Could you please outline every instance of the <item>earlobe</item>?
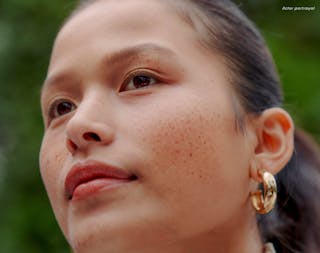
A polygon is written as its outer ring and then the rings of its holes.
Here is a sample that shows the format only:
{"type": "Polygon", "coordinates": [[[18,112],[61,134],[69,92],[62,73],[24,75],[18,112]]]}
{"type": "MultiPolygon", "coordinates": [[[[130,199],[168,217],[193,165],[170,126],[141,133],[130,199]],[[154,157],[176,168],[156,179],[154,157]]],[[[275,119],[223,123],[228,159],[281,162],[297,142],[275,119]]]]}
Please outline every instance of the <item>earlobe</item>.
{"type": "Polygon", "coordinates": [[[254,179],[258,178],[256,170],[259,169],[264,169],[273,174],[277,174],[287,163],[290,159],[292,155],[294,147],[294,126],[290,115],[284,110],[280,108],[271,108],[264,111],[257,120],[256,131],[258,141],[255,150],[255,156],[252,162],[251,175],[254,179]]]}

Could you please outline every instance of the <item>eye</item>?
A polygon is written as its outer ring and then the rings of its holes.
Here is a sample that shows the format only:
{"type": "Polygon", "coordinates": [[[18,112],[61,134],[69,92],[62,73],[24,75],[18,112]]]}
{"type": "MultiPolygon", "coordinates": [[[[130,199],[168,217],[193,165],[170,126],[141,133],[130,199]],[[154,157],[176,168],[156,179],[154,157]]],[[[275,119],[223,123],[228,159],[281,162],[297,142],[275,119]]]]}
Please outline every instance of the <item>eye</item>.
{"type": "Polygon", "coordinates": [[[155,84],[159,81],[158,80],[150,75],[151,74],[143,73],[137,73],[130,76],[128,77],[124,83],[124,84],[121,89],[121,91],[126,91],[144,88],[155,84]]]}
{"type": "Polygon", "coordinates": [[[71,112],[76,109],[76,105],[72,102],[68,100],[57,100],[51,105],[49,111],[49,115],[50,119],[53,119],[62,116],[71,112]]]}

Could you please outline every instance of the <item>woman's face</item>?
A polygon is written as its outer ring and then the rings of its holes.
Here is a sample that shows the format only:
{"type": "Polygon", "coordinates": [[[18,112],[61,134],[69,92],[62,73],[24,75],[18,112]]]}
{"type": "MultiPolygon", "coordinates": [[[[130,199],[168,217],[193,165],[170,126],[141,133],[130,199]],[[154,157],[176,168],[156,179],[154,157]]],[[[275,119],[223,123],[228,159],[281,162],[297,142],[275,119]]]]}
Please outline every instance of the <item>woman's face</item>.
{"type": "Polygon", "coordinates": [[[199,46],[195,31],[171,9],[160,1],[140,0],[120,1],[98,1],[80,12],[67,23],[59,34],[55,43],[46,81],[43,88],[41,102],[46,128],[41,149],[40,160],[41,173],[58,222],[71,245],[78,252],[142,252],[194,238],[202,234],[216,233],[222,229],[243,221],[243,210],[247,210],[249,194],[249,162],[253,151],[249,136],[235,131],[235,118],[227,70],[220,56],[210,54],[199,46]]]}

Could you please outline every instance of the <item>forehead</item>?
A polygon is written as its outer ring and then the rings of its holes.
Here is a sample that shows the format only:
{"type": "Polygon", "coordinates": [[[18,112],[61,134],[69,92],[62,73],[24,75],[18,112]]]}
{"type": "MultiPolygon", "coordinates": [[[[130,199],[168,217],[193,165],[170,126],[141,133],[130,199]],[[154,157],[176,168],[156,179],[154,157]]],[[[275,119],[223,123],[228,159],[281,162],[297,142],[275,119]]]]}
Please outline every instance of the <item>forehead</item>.
{"type": "MultiPolygon", "coordinates": [[[[124,0],[120,1],[106,0],[102,0],[94,2],[78,12],[67,22],[58,35],[55,44],[55,49],[68,39],[68,43],[72,45],[79,44],[89,38],[106,37],[110,43],[120,41],[125,36],[126,38],[131,37],[136,40],[144,40],[148,35],[150,40],[155,35],[159,35],[163,37],[169,36],[172,40],[176,40],[182,37],[191,39],[195,39],[195,31],[187,23],[182,20],[172,6],[165,1],[149,0],[124,0]]],[[[129,41],[133,43],[136,41],[129,41]]]]}
{"type": "Polygon", "coordinates": [[[85,51],[90,52],[90,59],[96,58],[103,54],[107,55],[109,52],[122,50],[122,49],[133,45],[151,43],[157,44],[163,47],[176,48],[177,54],[181,53],[181,56],[185,57],[185,53],[190,51],[190,49],[198,47],[198,36],[194,29],[178,15],[176,10],[168,1],[148,0],[124,0],[120,1],[108,0],[102,0],[94,2],[78,12],[63,26],[56,39],[52,53],[49,68],[50,73],[53,67],[55,71],[61,71],[54,66],[61,66],[61,62],[65,63],[70,58],[75,62],[79,61],[80,53],[85,51]]]}
{"type": "MultiPolygon", "coordinates": [[[[124,0],[120,1],[106,0],[102,0],[94,2],[78,12],[63,26],[56,39],[52,53],[48,71],[48,76],[55,73],[67,70],[69,66],[83,62],[85,56],[86,65],[98,63],[100,57],[140,44],[155,44],[161,47],[169,48],[184,61],[196,56],[191,54],[199,54],[203,49],[199,42],[197,34],[191,25],[178,15],[176,9],[168,1],[148,0],[124,0]]],[[[203,55],[209,55],[206,51],[203,55]]]]}

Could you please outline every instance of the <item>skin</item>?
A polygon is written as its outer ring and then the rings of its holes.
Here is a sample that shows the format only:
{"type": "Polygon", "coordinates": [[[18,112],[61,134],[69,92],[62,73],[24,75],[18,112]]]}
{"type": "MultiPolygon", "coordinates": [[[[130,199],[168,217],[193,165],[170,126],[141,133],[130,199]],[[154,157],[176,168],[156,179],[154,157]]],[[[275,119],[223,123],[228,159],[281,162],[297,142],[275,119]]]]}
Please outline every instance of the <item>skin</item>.
{"type": "Polygon", "coordinates": [[[250,194],[259,180],[256,169],[262,166],[276,174],[290,157],[292,143],[291,138],[293,126],[290,117],[279,108],[265,113],[260,117],[246,117],[246,134],[235,130],[235,116],[232,104],[232,91],[228,82],[228,71],[219,55],[209,54],[197,44],[197,33],[169,7],[160,1],[142,0],[120,1],[99,1],[82,10],[65,25],[57,36],[41,98],[45,130],[40,156],[41,174],[56,217],[63,232],[74,251],[78,253],[127,252],[176,252],[262,252],[262,244],[257,228],[254,211],[250,204],[250,194]],[[74,163],[93,159],[117,166],[136,175],[138,180],[76,202],[67,200],[64,193],[64,184],[66,176],[74,163]],[[133,72],[152,77],[150,86],[134,89],[130,77],[133,72]],[[57,115],[54,106],[65,101],[74,105],[68,113],[57,115]],[[93,133],[100,137],[100,141],[82,138],[84,133],[93,133]],[[279,120],[283,115],[285,124],[279,120]]]}

